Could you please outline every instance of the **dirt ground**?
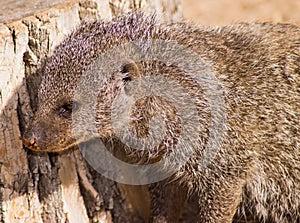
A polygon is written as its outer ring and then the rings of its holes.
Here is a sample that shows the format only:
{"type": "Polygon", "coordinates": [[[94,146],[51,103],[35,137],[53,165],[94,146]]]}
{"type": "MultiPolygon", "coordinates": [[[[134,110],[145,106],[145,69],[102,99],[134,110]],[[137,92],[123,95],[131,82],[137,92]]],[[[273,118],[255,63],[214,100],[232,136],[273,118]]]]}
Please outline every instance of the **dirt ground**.
{"type": "Polygon", "coordinates": [[[185,18],[194,22],[206,25],[220,25],[229,24],[234,22],[245,21],[261,21],[284,22],[296,23],[296,24],[300,25],[300,0],[183,0],[183,12],[185,18]]]}

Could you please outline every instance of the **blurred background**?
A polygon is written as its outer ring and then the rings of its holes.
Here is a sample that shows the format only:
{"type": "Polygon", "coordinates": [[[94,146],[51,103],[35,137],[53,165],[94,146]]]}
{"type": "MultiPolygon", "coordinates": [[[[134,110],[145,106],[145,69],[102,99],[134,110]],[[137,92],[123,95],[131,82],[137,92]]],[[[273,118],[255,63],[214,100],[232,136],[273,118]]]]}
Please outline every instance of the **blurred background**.
{"type": "Polygon", "coordinates": [[[207,25],[220,25],[229,24],[235,22],[244,21],[248,21],[252,22],[257,21],[288,22],[293,23],[300,25],[300,0],[183,0],[183,8],[184,18],[197,23],[207,25]]]}

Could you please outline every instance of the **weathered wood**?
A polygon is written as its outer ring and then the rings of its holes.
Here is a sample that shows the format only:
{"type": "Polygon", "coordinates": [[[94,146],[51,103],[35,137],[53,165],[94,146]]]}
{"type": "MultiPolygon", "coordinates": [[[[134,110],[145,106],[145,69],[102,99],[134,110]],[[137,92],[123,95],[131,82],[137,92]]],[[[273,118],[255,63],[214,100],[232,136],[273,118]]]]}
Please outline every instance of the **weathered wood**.
{"type": "MultiPolygon", "coordinates": [[[[157,11],[158,17],[165,21],[170,20],[179,20],[181,17],[180,0],[94,0],[46,1],[40,0],[6,1],[0,0],[0,7],[0,197],[1,201],[0,216],[0,221],[5,223],[11,222],[131,222],[136,216],[133,209],[139,209],[140,201],[129,202],[126,198],[129,194],[132,198],[132,188],[121,186],[105,178],[88,166],[78,151],[70,151],[63,154],[47,154],[35,153],[24,149],[20,139],[25,126],[29,121],[35,109],[36,101],[36,92],[40,78],[38,69],[45,56],[51,53],[56,45],[84,19],[109,19],[122,12],[137,8],[141,8],[148,12],[157,11]]],[[[149,214],[143,206],[140,211],[145,215],[149,214]]],[[[137,191],[143,191],[143,188],[138,188],[137,191]]]]}
{"type": "MultiPolygon", "coordinates": [[[[50,1],[34,0],[24,0],[20,1],[10,0],[0,0],[0,21],[1,23],[5,23],[24,18],[26,16],[28,16],[32,14],[46,9],[61,3],[66,2],[66,0],[54,0],[50,1]]],[[[71,2],[71,0],[68,1],[71,2]]]]}

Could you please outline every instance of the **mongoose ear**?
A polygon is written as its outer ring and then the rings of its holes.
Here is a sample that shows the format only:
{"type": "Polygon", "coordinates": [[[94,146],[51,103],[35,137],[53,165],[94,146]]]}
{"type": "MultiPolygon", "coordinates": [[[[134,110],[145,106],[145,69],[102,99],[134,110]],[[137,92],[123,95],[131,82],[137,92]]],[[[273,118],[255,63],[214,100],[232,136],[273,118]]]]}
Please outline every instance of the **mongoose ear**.
{"type": "Polygon", "coordinates": [[[124,75],[122,79],[125,83],[128,82],[137,77],[140,77],[140,70],[138,66],[135,62],[129,62],[122,66],[121,71],[122,75],[123,73],[124,75]]]}

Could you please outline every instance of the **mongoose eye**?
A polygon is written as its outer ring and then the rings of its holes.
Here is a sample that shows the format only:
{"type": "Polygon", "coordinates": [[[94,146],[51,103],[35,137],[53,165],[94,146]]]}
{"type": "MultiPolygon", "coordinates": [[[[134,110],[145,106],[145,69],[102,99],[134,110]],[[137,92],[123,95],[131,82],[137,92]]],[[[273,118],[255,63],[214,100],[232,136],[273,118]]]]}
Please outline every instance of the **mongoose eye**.
{"type": "Polygon", "coordinates": [[[131,81],[132,79],[130,75],[126,75],[128,76],[123,77],[123,79],[122,79],[125,83],[131,81]]]}
{"type": "Polygon", "coordinates": [[[71,101],[72,102],[68,102],[61,106],[58,110],[59,115],[65,118],[70,118],[72,113],[73,112],[77,111],[79,107],[79,104],[77,102],[71,101]]]}
{"type": "Polygon", "coordinates": [[[138,66],[138,65],[133,62],[131,63],[125,64],[125,65],[121,67],[121,73],[125,75],[124,76],[122,79],[124,82],[128,82],[132,80],[134,76],[140,76],[140,72],[138,66]]]}

